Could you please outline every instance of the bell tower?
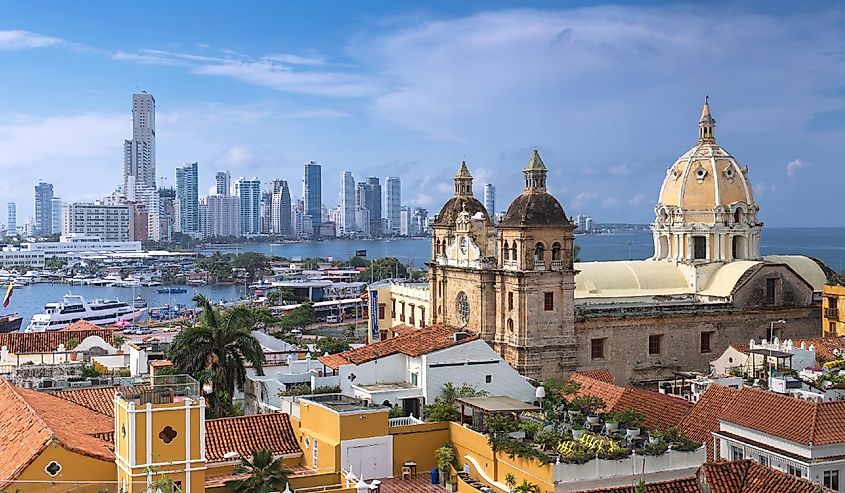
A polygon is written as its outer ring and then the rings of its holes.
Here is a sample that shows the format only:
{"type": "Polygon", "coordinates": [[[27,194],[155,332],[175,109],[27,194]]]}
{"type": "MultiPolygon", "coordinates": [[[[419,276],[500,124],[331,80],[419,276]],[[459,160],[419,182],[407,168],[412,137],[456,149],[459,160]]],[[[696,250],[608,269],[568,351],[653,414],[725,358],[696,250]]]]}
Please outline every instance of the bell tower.
{"type": "Polygon", "coordinates": [[[199,383],[188,375],[163,375],[153,377],[151,388],[127,387],[115,395],[115,459],[118,469],[118,483],[120,490],[126,493],[136,493],[161,490],[168,493],[167,484],[171,482],[184,493],[199,493],[205,491],[205,399],[199,395],[199,383]]]}

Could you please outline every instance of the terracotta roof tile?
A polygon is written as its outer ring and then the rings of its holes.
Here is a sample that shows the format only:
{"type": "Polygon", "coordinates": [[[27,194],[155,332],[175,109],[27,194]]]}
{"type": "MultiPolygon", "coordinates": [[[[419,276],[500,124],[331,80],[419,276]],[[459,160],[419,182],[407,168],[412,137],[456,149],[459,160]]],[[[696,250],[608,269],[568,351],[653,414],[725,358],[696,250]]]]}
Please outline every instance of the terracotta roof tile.
{"type": "Polygon", "coordinates": [[[720,419],[794,442],[806,445],[828,445],[845,443],[845,401],[834,401],[818,403],[746,387],[741,389],[731,405],[721,413],[720,419]]]}
{"type": "Polygon", "coordinates": [[[150,385],[144,385],[140,386],[122,387],[113,386],[66,390],[51,392],[54,396],[74,403],[93,411],[110,417],[114,417],[114,396],[116,391],[123,390],[134,391],[148,389],[150,385]]]}
{"type": "Polygon", "coordinates": [[[111,344],[113,333],[113,329],[98,328],[92,329],[81,329],[69,331],[56,331],[25,333],[12,332],[8,333],[0,333],[0,347],[6,346],[11,354],[38,353],[50,353],[56,351],[60,344],[65,344],[71,339],[75,339],[79,342],[92,335],[98,336],[111,344]]]}
{"type": "Polygon", "coordinates": [[[570,378],[581,385],[576,395],[591,395],[601,398],[605,403],[604,412],[628,409],[639,411],[645,415],[644,426],[649,429],[663,429],[679,425],[690,409],[691,404],[685,400],[651,391],[619,386],[595,379],[582,374],[575,374],[570,378]]]}
{"type": "Polygon", "coordinates": [[[615,384],[614,378],[611,373],[607,370],[590,370],[586,371],[579,372],[581,375],[610,384],[615,384]]]}
{"type": "Polygon", "coordinates": [[[102,328],[100,326],[84,320],[79,320],[64,328],[59,330],[61,332],[76,331],[82,331],[99,330],[102,328]]]}
{"type": "Polygon", "coordinates": [[[801,343],[804,342],[807,348],[811,345],[815,346],[817,361],[820,357],[826,360],[840,359],[840,356],[835,356],[834,351],[840,351],[840,354],[845,353],[845,337],[824,337],[822,338],[817,338],[794,341],[795,346],[800,347],[801,343]]]}
{"type": "MultiPolygon", "coordinates": [[[[701,493],[696,477],[690,477],[646,484],[646,493],[701,493]]],[[[573,493],[636,493],[636,486],[621,486],[615,487],[585,490],[573,493]]]]}
{"type": "Polygon", "coordinates": [[[413,357],[429,353],[479,339],[477,335],[473,335],[458,341],[454,341],[454,333],[460,329],[443,324],[436,324],[430,327],[409,332],[399,336],[340,353],[319,358],[326,366],[335,369],[344,364],[359,364],[395,354],[403,354],[413,357]]]}
{"type": "Polygon", "coordinates": [[[733,402],[741,390],[714,384],[709,386],[680,424],[681,429],[687,438],[696,442],[704,443],[707,448],[707,460],[714,460],[715,454],[713,448],[713,442],[711,433],[719,429],[719,417],[733,402]]]}
{"type": "Polygon", "coordinates": [[[113,426],[113,420],[76,405],[46,394],[15,387],[0,377],[0,454],[3,458],[0,462],[0,484],[15,479],[49,444],[54,438],[69,450],[106,461],[113,461],[114,457],[108,442],[92,435],[110,430],[113,426]]]}
{"type": "Polygon", "coordinates": [[[699,470],[698,474],[699,482],[708,488],[709,493],[828,493],[833,491],[818,484],[788,474],[760,464],[750,459],[740,461],[709,463],[703,464],[699,470]]]}
{"type": "Polygon", "coordinates": [[[224,455],[228,452],[237,452],[243,457],[249,457],[253,451],[262,448],[267,449],[278,455],[301,453],[300,447],[292,428],[288,415],[283,413],[262,414],[228,418],[211,419],[206,421],[206,456],[208,462],[224,461],[224,455]]]}
{"type": "Polygon", "coordinates": [[[731,347],[742,353],[747,355],[750,351],[750,347],[749,343],[734,343],[729,345],[731,347]]]}

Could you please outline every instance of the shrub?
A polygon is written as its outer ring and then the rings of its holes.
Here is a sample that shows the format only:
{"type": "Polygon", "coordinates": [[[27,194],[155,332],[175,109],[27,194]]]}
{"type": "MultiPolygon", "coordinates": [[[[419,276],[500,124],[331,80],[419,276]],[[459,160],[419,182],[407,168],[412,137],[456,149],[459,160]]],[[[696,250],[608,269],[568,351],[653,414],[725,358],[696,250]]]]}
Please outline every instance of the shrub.
{"type": "Polygon", "coordinates": [[[519,430],[525,433],[526,437],[533,440],[538,432],[542,430],[542,425],[536,421],[530,420],[524,420],[519,422],[519,430]]]}
{"type": "Polygon", "coordinates": [[[295,396],[319,394],[340,393],[340,386],[320,386],[313,389],[307,384],[304,383],[295,385],[288,389],[279,392],[279,396],[295,396]]]}

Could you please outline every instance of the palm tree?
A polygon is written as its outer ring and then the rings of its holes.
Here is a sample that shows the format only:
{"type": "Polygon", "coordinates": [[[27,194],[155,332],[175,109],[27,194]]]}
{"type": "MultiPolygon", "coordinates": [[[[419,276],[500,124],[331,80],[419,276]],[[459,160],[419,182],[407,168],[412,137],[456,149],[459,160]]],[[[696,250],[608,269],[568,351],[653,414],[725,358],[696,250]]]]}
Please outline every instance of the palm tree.
{"type": "Polygon", "coordinates": [[[540,489],[538,485],[531,483],[524,479],[522,483],[513,490],[514,493],[540,493],[540,489]]]}
{"type": "Polygon", "coordinates": [[[174,339],[167,354],[178,371],[192,375],[203,383],[211,383],[212,390],[209,396],[210,414],[217,418],[232,413],[232,398],[235,388],[242,390],[246,379],[246,363],[250,363],[258,375],[263,375],[264,354],[259,343],[251,334],[254,323],[253,313],[243,305],[222,311],[202,295],[197,295],[192,299],[202,311],[196,324],[182,330],[174,339]]]}
{"type": "Polygon", "coordinates": [[[274,460],[272,452],[265,449],[253,451],[251,459],[241,457],[241,464],[235,468],[235,474],[249,474],[243,479],[226,481],[225,485],[230,488],[236,493],[268,493],[280,490],[288,482],[288,471],[283,470],[283,459],[280,457],[274,460]]]}

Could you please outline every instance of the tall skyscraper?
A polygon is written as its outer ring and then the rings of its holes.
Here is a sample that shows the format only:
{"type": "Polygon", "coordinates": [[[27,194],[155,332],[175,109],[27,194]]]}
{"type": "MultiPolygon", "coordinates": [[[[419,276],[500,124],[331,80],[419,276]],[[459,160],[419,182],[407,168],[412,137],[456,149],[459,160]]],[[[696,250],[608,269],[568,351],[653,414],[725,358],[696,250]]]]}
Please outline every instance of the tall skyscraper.
{"type": "Polygon", "coordinates": [[[229,171],[218,171],[215,176],[216,184],[216,194],[224,196],[231,194],[231,177],[229,171]]]}
{"type": "Polygon", "coordinates": [[[7,207],[7,235],[15,235],[17,231],[16,210],[16,202],[8,202],[7,207]]]}
{"type": "Polygon", "coordinates": [[[496,193],[495,186],[489,183],[484,185],[483,191],[484,197],[484,205],[487,212],[491,221],[495,221],[495,217],[496,211],[495,212],[496,193]]]}
{"type": "Polygon", "coordinates": [[[61,227],[61,212],[62,202],[60,197],[54,196],[51,201],[51,234],[57,235],[55,234],[61,235],[62,232],[61,227]]]}
{"type": "MultiPolygon", "coordinates": [[[[151,239],[163,242],[171,242],[176,222],[176,191],[172,188],[161,188],[156,191],[158,197],[159,225],[157,229],[158,236],[152,228],[149,232],[151,239]]],[[[152,220],[149,227],[154,228],[152,220]]]]}
{"type": "Polygon", "coordinates": [[[367,197],[367,207],[370,212],[370,234],[374,236],[380,236],[383,234],[382,197],[382,188],[378,177],[368,177],[366,182],[368,190],[367,197]]]}
{"type": "Polygon", "coordinates": [[[412,212],[410,208],[406,206],[402,206],[400,212],[400,217],[399,236],[413,236],[412,219],[413,219],[412,212]]]}
{"type": "Polygon", "coordinates": [[[260,234],[270,234],[271,230],[271,218],[272,196],[272,191],[262,191],[259,206],[259,214],[260,234]]]}
{"type": "Polygon", "coordinates": [[[384,214],[387,221],[387,228],[386,235],[400,235],[401,183],[399,177],[385,177],[384,204],[384,214]]]}
{"type": "Polygon", "coordinates": [[[292,219],[291,210],[291,199],[290,192],[287,181],[283,180],[273,180],[271,188],[272,192],[271,211],[271,234],[284,237],[290,237],[292,233],[291,223],[292,219]]]}
{"type": "Polygon", "coordinates": [[[311,217],[311,224],[314,229],[315,235],[318,234],[321,217],[322,196],[321,195],[321,166],[313,161],[309,161],[305,166],[303,180],[303,199],[305,203],[305,214],[311,217]]]}
{"type": "Polygon", "coordinates": [[[155,133],[155,101],[152,95],[145,92],[132,95],[133,136],[131,140],[124,140],[124,194],[131,200],[135,200],[135,187],[142,186],[155,189],[157,185],[156,180],[155,133]]]}
{"type": "Polygon", "coordinates": [[[193,162],[176,168],[175,176],[176,188],[176,202],[178,231],[187,234],[195,234],[199,232],[198,169],[198,162],[193,162]]]}
{"type": "Polygon", "coordinates": [[[234,189],[235,193],[240,199],[240,212],[241,234],[246,235],[255,235],[260,234],[260,213],[261,191],[261,181],[257,178],[247,179],[242,177],[234,182],[234,189]]]}
{"type": "Polygon", "coordinates": [[[35,187],[35,216],[34,235],[50,235],[52,232],[52,211],[53,185],[40,180],[35,187]]]}
{"type": "Polygon", "coordinates": [[[229,195],[215,194],[201,199],[201,211],[200,220],[202,237],[206,238],[213,237],[218,237],[241,236],[240,202],[239,197],[229,195]]]}
{"type": "Polygon", "coordinates": [[[348,236],[356,231],[356,220],[355,216],[356,204],[356,187],[354,178],[351,172],[345,171],[341,173],[340,186],[340,196],[339,200],[340,220],[339,228],[340,236],[348,236]]]}

